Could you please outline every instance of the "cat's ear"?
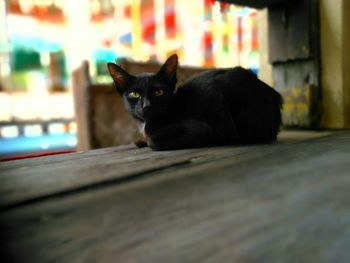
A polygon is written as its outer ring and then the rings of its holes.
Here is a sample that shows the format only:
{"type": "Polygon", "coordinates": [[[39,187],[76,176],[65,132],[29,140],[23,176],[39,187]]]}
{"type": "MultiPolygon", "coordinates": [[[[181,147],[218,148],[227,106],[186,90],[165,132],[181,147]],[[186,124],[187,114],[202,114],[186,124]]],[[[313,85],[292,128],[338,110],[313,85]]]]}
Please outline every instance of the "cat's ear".
{"type": "Polygon", "coordinates": [[[160,75],[165,76],[175,84],[177,81],[176,74],[178,63],[178,57],[175,53],[174,55],[170,56],[163,65],[157,74],[160,75]]]}
{"type": "Polygon", "coordinates": [[[132,76],[124,70],[119,66],[113,63],[108,63],[108,69],[111,76],[120,94],[121,94],[125,91],[125,87],[127,83],[127,82],[131,80],[132,76]]]}

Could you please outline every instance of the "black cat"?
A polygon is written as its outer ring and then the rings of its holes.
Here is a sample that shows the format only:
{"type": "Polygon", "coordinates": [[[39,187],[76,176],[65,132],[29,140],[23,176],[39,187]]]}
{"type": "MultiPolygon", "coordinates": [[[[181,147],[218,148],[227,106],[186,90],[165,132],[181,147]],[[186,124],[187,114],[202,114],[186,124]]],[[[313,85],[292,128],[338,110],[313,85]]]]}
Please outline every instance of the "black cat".
{"type": "Polygon", "coordinates": [[[222,145],[266,143],[273,142],[276,138],[281,122],[281,111],[282,99],[278,92],[257,78],[251,71],[238,67],[227,69],[219,69],[209,70],[196,76],[175,90],[178,55],[171,55],[157,73],[146,73],[135,76],[131,75],[115,64],[108,62],[108,68],[118,91],[123,97],[126,107],[133,117],[137,119],[144,128],[145,141],[153,150],[167,150],[222,145]]]}

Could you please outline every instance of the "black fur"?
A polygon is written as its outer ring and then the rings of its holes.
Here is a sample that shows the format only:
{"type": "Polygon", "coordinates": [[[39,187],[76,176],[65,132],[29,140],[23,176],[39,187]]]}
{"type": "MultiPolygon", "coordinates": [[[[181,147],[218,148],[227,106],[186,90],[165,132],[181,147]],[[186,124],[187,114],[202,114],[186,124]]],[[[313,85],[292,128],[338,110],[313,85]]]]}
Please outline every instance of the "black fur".
{"type": "Polygon", "coordinates": [[[134,118],[145,124],[145,129],[147,144],[154,150],[166,150],[223,145],[266,143],[273,142],[276,138],[281,122],[281,110],[282,98],[276,91],[256,77],[251,71],[238,67],[227,69],[209,70],[193,78],[181,86],[175,92],[177,61],[177,56],[173,55],[167,60],[158,73],[153,74],[149,73],[136,76],[132,76],[115,64],[109,63],[108,68],[119,92],[123,97],[127,108],[134,118]],[[141,96],[138,98],[130,98],[130,92],[136,92],[141,96]],[[159,96],[159,89],[163,94],[159,96]]]}

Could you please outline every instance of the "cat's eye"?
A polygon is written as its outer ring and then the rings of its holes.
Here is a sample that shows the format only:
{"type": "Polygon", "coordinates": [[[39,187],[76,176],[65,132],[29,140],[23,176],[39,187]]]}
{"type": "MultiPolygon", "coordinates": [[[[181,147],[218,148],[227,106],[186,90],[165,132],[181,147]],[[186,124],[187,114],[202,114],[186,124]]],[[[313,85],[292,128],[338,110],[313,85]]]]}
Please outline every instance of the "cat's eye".
{"type": "Polygon", "coordinates": [[[138,99],[142,96],[137,92],[131,92],[128,94],[129,98],[134,99],[138,99]]]}
{"type": "Polygon", "coordinates": [[[162,96],[164,93],[165,92],[161,89],[160,89],[156,91],[155,92],[155,96],[162,96]]]}

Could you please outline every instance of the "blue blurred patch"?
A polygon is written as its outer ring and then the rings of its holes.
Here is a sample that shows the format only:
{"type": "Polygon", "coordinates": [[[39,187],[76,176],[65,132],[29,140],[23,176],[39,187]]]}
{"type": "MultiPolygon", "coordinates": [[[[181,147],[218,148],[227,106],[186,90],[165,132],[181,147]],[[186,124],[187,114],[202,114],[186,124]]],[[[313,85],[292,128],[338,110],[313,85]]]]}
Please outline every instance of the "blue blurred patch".
{"type": "Polygon", "coordinates": [[[40,38],[36,37],[26,36],[14,35],[16,36],[11,36],[11,40],[10,38],[11,44],[15,47],[33,49],[39,52],[57,52],[63,49],[63,45],[61,43],[53,42],[40,38]]]}
{"type": "Polygon", "coordinates": [[[53,135],[46,135],[34,137],[26,137],[22,136],[14,138],[0,138],[0,156],[6,156],[18,154],[35,153],[46,151],[53,151],[70,150],[75,149],[77,142],[76,135],[65,133],[67,134],[53,135]]]}

